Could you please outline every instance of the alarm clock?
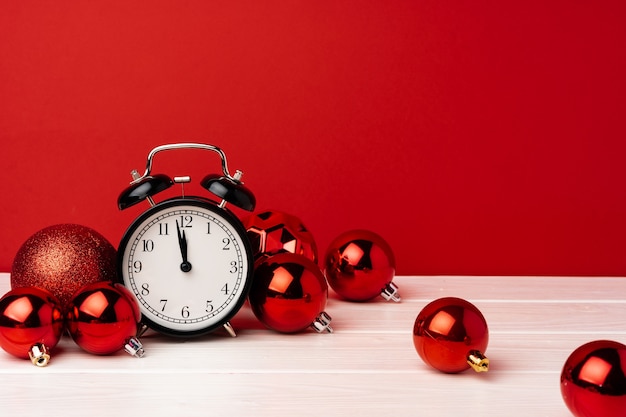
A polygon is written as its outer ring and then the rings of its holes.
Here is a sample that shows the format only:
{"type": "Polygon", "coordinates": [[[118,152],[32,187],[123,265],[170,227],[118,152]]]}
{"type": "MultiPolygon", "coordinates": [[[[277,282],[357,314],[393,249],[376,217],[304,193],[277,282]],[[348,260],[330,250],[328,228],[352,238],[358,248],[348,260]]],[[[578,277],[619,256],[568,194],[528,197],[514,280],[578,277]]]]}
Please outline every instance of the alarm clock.
{"type": "Polygon", "coordinates": [[[237,336],[229,321],[240,309],[247,298],[253,275],[253,253],[243,224],[226,205],[231,204],[247,211],[253,211],[255,206],[254,194],[243,185],[241,171],[230,174],[225,153],[216,146],[199,143],[176,143],[156,147],[148,154],[145,172],[141,176],[136,169],[131,172],[132,182],[118,197],[118,209],[124,210],[146,200],[150,207],[133,221],[124,234],[118,247],[117,264],[119,281],[133,293],[139,303],[144,331],[148,328],[169,336],[196,337],[223,327],[232,337],[237,336]],[[213,195],[213,199],[197,196],[183,196],[171,198],[155,203],[153,196],[178,183],[183,184],[192,181],[188,176],[170,177],[164,174],[152,174],[153,159],[159,152],[192,149],[215,152],[221,157],[222,174],[208,174],[199,184],[213,195]]]}

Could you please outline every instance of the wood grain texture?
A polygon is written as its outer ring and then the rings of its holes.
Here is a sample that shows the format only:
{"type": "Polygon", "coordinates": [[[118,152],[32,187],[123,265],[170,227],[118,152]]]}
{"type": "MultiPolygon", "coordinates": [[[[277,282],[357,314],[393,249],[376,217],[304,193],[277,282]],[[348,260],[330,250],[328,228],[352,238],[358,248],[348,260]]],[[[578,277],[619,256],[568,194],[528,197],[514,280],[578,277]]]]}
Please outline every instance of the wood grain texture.
{"type": "MultiPolygon", "coordinates": [[[[171,339],[149,332],[142,337],[147,354],[140,360],[121,353],[105,357],[86,354],[66,336],[54,352],[50,365],[42,369],[0,351],[0,400],[3,415],[35,416],[44,414],[69,416],[98,415],[189,416],[221,415],[240,416],[344,416],[350,414],[362,416],[535,416],[566,417],[570,415],[561,398],[559,384],[560,370],[571,351],[590,340],[607,339],[626,342],[626,278],[402,276],[395,279],[403,298],[401,303],[386,302],[382,299],[364,303],[352,303],[338,299],[331,291],[326,311],[333,317],[334,334],[318,334],[312,331],[291,335],[279,334],[266,329],[254,317],[247,306],[231,321],[239,336],[234,339],[219,333],[193,340],[171,339]],[[427,367],[414,350],[411,335],[414,318],[428,302],[443,296],[456,296],[472,301],[483,313],[490,327],[490,342],[486,353],[492,362],[487,374],[476,374],[471,371],[455,375],[442,374],[427,367]]],[[[9,290],[9,274],[0,274],[0,294],[9,290]]]]}

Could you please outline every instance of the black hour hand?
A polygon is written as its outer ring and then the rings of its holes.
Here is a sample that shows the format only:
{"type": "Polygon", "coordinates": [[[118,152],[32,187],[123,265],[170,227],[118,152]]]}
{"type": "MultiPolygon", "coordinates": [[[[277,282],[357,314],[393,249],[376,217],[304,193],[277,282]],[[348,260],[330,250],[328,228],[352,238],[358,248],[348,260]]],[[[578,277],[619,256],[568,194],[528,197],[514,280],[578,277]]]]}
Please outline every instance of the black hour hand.
{"type": "Polygon", "coordinates": [[[180,266],[181,271],[185,272],[189,272],[191,270],[192,266],[190,262],[188,262],[187,255],[187,242],[185,232],[186,231],[182,230],[177,220],[176,222],[177,232],[179,247],[181,252],[182,258],[182,262],[180,266]]]}

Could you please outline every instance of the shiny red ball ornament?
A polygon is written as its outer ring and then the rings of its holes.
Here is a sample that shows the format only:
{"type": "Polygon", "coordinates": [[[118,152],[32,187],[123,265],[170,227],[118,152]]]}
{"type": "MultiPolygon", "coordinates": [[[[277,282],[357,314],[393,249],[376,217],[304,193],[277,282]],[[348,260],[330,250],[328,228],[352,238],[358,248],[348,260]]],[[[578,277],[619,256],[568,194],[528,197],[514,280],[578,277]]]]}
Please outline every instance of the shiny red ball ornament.
{"type": "Polygon", "coordinates": [[[88,284],[78,291],[70,301],[67,316],[67,323],[68,329],[74,341],[84,350],[92,354],[105,355],[115,353],[123,348],[130,354],[138,357],[143,356],[143,348],[141,344],[136,338],[138,326],[141,316],[138,302],[130,291],[120,284],[107,282],[88,284]]]}
{"type": "Polygon", "coordinates": [[[0,300],[0,346],[9,353],[20,358],[30,358],[33,364],[37,366],[46,366],[50,359],[50,351],[58,344],[63,332],[63,316],[60,302],[55,296],[45,290],[33,287],[23,287],[9,291],[0,300]]]}
{"type": "Polygon", "coordinates": [[[330,287],[340,296],[347,300],[354,301],[368,301],[379,295],[387,300],[400,301],[400,297],[398,293],[398,288],[392,281],[395,274],[395,259],[394,254],[390,246],[382,237],[375,233],[367,230],[353,230],[343,233],[333,240],[326,253],[325,260],[325,273],[330,287]]]}
{"type": "Polygon", "coordinates": [[[116,276],[116,250],[101,234],[88,227],[75,224],[61,224],[45,228],[35,233],[22,244],[14,259],[11,274],[11,288],[31,286],[46,289],[58,298],[64,307],[68,303],[73,294],[85,284],[101,281],[114,281],[116,276]]]}
{"type": "Polygon", "coordinates": [[[254,277],[249,295],[249,301],[253,312],[258,319],[269,328],[279,332],[288,333],[295,333],[311,327],[320,332],[332,332],[330,325],[331,318],[324,310],[326,306],[328,294],[328,287],[325,279],[319,267],[309,259],[303,256],[287,252],[261,258],[255,265],[254,277]]]}
{"type": "Polygon", "coordinates": [[[413,340],[416,351],[425,363],[438,370],[447,373],[458,373],[471,368],[478,372],[488,371],[489,361],[484,355],[488,342],[489,337],[488,326],[482,313],[471,303],[463,299],[452,297],[445,297],[433,301],[424,307],[415,320],[413,331],[413,340]]]}
{"type": "Polygon", "coordinates": [[[256,256],[263,254],[271,255],[284,251],[302,255],[317,263],[318,258],[317,247],[313,236],[298,217],[280,211],[272,210],[252,215],[245,218],[243,222],[249,239],[256,256]]]}
{"type": "Polygon", "coordinates": [[[575,417],[626,417],[626,345],[614,341],[604,340],[588,342],[576,349],[567,359],[562,370],[560,380],[561,393],[565,403],[575,417]]]}

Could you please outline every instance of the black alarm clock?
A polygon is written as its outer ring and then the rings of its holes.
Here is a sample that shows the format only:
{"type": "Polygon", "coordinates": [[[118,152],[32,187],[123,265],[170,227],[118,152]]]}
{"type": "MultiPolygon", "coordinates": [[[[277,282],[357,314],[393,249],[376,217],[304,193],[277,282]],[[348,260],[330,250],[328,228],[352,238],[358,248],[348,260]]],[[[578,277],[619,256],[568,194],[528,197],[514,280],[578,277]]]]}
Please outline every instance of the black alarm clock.
{"type": "Polygon", "coordinates": [[[145,200],[151,206],[132,222],[122,237],[118,250],[118,274],[120,282],[132,291],[140,305],[143,325],[165,335],[187,337],[203,335],[224,327],[232,337],[236,335],[229,321],[242,307],[248,295],[253,275],[253,253],[244,227],[236,215],[227,208],[228,203],[248,211],[254,211],[255,197],[243,184],[241,170],[230,175],[225,153],[216,146],[198,143],[176,143],[156,147],[148,154],[145,172],[141,176],[135,169],[131,173],[133,180],[118,198],[118,206],[121,211],[145,200]],[[201,182],[201,186],[218,199],[184,195],[155,203],[153,196],[177,183],[191,182],[189,177],[170,177],[163,174],[151,174],[154,156],[159,152],[179,149],[206,150],[217,153],[221,157],[222,174],[208,174],[201,182]]]}

